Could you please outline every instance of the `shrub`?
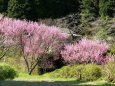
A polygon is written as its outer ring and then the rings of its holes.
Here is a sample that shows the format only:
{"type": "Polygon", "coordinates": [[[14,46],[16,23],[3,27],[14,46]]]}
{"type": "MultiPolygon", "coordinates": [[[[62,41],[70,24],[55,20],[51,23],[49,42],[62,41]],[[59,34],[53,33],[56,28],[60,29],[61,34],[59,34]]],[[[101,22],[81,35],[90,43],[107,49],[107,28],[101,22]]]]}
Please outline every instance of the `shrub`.
{"type": "Polygon", "coordinates": [[[108,64],[104,65],[103,72],[103,77],[105,77],[108,81],[113,82],[115,82],[115,62],[109,62],[108,64]]]}
{"type": "Polygon", "coordinates": [[[60,69],[58,69],[51,73],[50,76],[53,77],[60,78],[58,77],[67,78],[74,78],[81,79],[81,72],[83,68],[83,65],[72,65],[74,66],[70,65],[69,66],[65,66],[60,69]]]}
{"type": "Polygon", "coordinates": [[[97,65],[93,64],[88,64],[83,68],[82,73],[82,79],[85,80],[94,80],[98,79],[102,76],[101,67],[97,65]]]}
{"type": "Polygon", "coordinates": [[[87,65],[81,64],[83,65],[79,64],[81,65],[73,65],[65,66],[60,69],[58,69],[51,73],[50,74],[51,77],[60,78],[60,77],[63,78],[75,78],[81,80],[94,80],[99,79],[102,75],[101,67],[99,65],[93,64],[85,64],[87,65]]]}
{"type": "Polygon", "coordinates": [[[17,72],[14,70],[15,69],[6,64],[2,63],[0,63],[0,80],[13,79],[17,76],[17,72]]]}
{"type": "Polygon", "coordinates": [[[62,68],[59,73],[60,75],[60,77],[67,78],[75,77],[76,74],[75,73],[73,69],[72,71],[70,66],[66,66],[62,68]]]}
{"type": "Polygon", "coordinates": [[[81,77],[81,71],[83,67],[83,65],[73,65],[75,66],[70,65],[69,66],[65,66],[60,69],[58,69],[51,73],[50,76],[53,77],[60,78],[58,77],[67,78],[75,78],[80,79],[81,77]]]}
{"type": "Polygon", "coordinates": [[[80,40],[78,43],[73,44],[69,44],[65,45],[65,50],[62,50],[61,53],[62,57],[64,58],[65,62],[72,63],[91,63],[102,64],[106,62],[109,58],[105,56],[103,56],[107,53],[108,49],[108,45],[106,43],[102,43],[98,41],[96,41],[85,39],[80,40]]]}

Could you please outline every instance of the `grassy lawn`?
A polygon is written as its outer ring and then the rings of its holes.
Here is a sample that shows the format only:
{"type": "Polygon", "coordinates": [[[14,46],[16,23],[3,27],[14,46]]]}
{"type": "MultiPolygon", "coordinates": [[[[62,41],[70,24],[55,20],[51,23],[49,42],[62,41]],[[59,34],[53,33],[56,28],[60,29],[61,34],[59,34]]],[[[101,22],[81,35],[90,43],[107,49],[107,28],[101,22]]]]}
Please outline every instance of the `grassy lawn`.
{"type": "Polygon", "coordinates": [[[27,74],[23,73],[20,73],[18,78],[15,79],[10,81],[0,81],[0,86],[115,86],[115,84],[109,83],[106,81],[102,80],[92,81],[94,82],[88,81],[89,82],[85,81],[81,81],[73,79],[69,79],[59,78],[54,79],[56,78],[50,78],[48,74],[47,74],[40,76],[33,75],[31,76],[27,74]]]}

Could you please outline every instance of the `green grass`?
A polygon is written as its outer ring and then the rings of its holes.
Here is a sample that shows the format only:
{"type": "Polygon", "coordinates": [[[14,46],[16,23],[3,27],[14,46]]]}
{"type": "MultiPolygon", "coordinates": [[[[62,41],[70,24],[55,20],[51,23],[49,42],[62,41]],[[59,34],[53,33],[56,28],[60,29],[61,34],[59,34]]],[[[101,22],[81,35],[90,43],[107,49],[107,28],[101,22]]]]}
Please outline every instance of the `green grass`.
{"type": "Polygon", "coordinates": [[[38,75],[29,75],[25,73],[21,73],[23,72],[19,73],[19,77],[13,80],[7,81],[0,81],[0,86],[115,86],[115,84],[109,83],[106,81],[102,80],[92,81],[93,82],[89,81],[80,81],[73,78],[69,79],[63,78],[53,78],[49,77],[49,74],[48,73],[40,76],[38,75]]]}

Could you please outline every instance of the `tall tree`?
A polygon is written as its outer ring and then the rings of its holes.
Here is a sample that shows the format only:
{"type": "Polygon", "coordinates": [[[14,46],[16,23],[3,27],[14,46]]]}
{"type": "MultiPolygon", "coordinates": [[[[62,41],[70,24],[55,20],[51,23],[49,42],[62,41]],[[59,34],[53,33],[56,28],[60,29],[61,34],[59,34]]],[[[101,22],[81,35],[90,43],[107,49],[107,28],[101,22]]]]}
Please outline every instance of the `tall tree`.
{"type": "Polygon", "coordinates": [[[100,8],[99,13],[101,17],[112,16],[111,14],[113,13],[113,9],[115,9],[115,0],[99,0],[99,10],[100,8]]]}
{"type": "Polygon", "coordinates": [[[79,2],[78,1],[80,0],[39,0],[38,9],[39,12],[38,13],[39,17],[42,18],[55,18],[64,16],[70,13],[77,12],[78,12],[79,2]]]}
{"type": "Polygon", "coordinates": [[[39,0],[10,0],[8,4],[8,16],[14,18],[26,19],[31,20],[37,20],[38,17],[37,12],[37,7],[36,9],[37,6],[35,5],[39,4],[36,2],[39,0]]]}
{"type": "Polygon", "coordinates": [[[40,25],[36,22],[30,22],[24,21],[8,18],[3,18],[1,22],[0,23],[0,31],[4,34],[1,36],[3,36],[8,39],[6,40],[5,41],[5,45],[12,45],[16,47],[15,52],[16,50],[20,51],[21,54],[25,61],[25,63],[27,67],[28,73],[31,74],[33,70],[34,70],[37,65],[42,68],[46,68],[47,65],[44,66],[48,61],[49,60],[53,61],[61,58],[59,57],[58,57],[60,50],[62,47],[65,39],[66,40],[68,36],[68,35],[64,33],[61,33],[60,29],[56,27],[51,27],[40,24],[42,25],[40,25]],[[48,55],[52,55],[53,54],[57,55],[54,57],[48,55]]]}
{"type": "Polygon", "coordinates": [[[99,4],[99,0],[82,0],[81,5],[81,13],[83,20],[87,19],[92,16],[95,17],[97,17],[99,13],[99,9],[98,4],[99,4]]]}

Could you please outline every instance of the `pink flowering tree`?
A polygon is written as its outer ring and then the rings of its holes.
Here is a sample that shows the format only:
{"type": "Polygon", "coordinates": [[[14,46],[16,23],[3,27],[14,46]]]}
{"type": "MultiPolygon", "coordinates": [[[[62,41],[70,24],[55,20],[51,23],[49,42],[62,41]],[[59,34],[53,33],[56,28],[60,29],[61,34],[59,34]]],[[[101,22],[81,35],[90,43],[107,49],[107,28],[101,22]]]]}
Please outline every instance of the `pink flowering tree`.
{"type": "MultiPolygon", "coordinates": [[[[6,53],[7,55],[9,50],[9,45],[5,45],[5,43],[4,43],[7,39],[6,38],[3,34],[3,31],[2,33],[0,28],[0,61],[5,55],[6,57],[6,53]]],[[[0,15],[0,20],[1,22],[4,17],[3,15],[0,15]]]]}
{"type": "MultiPolygon", "coordinates": [[[[46,55],[51,54],[55,54],[60,52],[60,48],[63,46],[64,40],[66,40],[68,36],[64,33],[61,33],[60,29],[54,26],[50,27],[42,24],[38,24],[37,22],[28,22],[24,20],[23,21],[9,18],[4,17],[6,18],[2,18],[2,21],[0,21],[0,31],[5,34],[3,35],[8,39],[3,42],[7,45],[12,45],[16,46],[19,51],[20,49],[21,54],[23,57],[25,61],[28,71],[29,74],[31,74],[35,67],[39,64],[41,67],[40,62],[42,61],[47,62],[48,56],[46,55]]],[[[53,59],[57,59],[59,58],[55,58],[53,59]]]]}
{"type": "Polygon", "coordinates": [[[107,44],[105,43],[100,43],[102,42],[95,40],[97,41],[93,40],[89,40],[85,38],[84,38],[77,43],[73,44],[69,44],[65,45],[65,49],[61,51],[62,57],[64,58],[65,62],[74,63],[91,63],[102,64],[108,61],[109,59],[110,61],[110,58],[105,56],[105,55],[107,52],[109,48],[107,44]]]}
{"type": "Polygon", "coordinates": [[[9,48],[8,47],[10,46],[5,46],[4,41],[5,43],[5,38],[0,31],[0,61],[8,52],[9,48]]]}

